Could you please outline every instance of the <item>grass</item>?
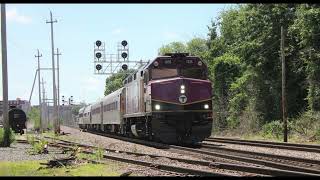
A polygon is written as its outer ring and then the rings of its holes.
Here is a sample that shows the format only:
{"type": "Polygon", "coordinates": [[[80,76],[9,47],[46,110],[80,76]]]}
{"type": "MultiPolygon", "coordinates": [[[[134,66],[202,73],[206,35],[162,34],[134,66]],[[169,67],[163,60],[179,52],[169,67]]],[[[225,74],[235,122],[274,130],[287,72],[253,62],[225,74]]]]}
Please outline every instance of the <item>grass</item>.
{"type": "Polygon", "coordinates": [[[0,176],[118,176],[122,173],[118,171],[122,165],[114,162],[107,162],[107,164],[92,164],[90,163],[77,166],[68,167],[54,168],[43,169],[37,170],[41,167],[45,167],[39,163],[47,163],[43,160],[41,161],[24,161],[12,162],[4,161],[0,162],[0,176]]]}

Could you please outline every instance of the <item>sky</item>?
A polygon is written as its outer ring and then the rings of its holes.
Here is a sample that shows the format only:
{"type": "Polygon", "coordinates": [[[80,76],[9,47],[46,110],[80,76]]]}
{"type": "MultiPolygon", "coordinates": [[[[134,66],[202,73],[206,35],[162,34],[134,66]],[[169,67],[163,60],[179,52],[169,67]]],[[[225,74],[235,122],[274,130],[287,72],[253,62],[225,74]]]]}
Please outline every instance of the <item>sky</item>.
{"type": "MultiPolygon", "coordinates": [[[[227,4],[6,4],[7,24],[7,43],[9,100],[20,98],[28,101],[37,67],[36,53],[38,48],[42,55],[40,62],[42,68],[52,68],[50,24],[45,23],[50,19],[50,10],[53,14],[53,19],[58,21],[53,25],[55,49],[58,48],[61,53],[60,60],[60,96],[64,95],[66,98],[73,96],[75,103],[82,102],[91,103],[103,97],[106,75],[95,75],[93,61],[93,46],[96,39],[106,43],[106,53],[116,53],[116,44],[123,40],[127,40],[129,45],[129,60],[151,60],[156,57],[161,46],[174,41],[186,42],[195,37],[206,38],[208,32],[207,25],[210,25],[211,20],[216,20],[222,10],[226,10],[233,5],[227,4]]],[[[41,71],[41,76],[45,82],[44,86],[48,99],[52,98],[52,71],[41,71]]],[[[38,81],[37,79],[31,99],[32,106],[39,104],[38,97],[38,81]]]]}

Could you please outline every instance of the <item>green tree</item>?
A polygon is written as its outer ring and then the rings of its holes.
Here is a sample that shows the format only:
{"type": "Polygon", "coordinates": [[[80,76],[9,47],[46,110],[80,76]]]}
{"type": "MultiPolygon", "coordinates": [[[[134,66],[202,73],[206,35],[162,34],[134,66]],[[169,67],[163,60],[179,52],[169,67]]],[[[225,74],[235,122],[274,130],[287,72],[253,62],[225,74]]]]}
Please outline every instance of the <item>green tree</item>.
{"type": "Polygon", "coordinates": [[[183,53],[187,52],[187,48],[185,44],[181,42],[172,42],[166,45],[163,45],[159,50],[158,56],[159,55],[164,55],[166,53],[183,53]]]}
{"type": "Polygon", "coordinates": [[[33,125],[35,129],[41,128],[40,127],[40,111],[38,107],[31,107],[30,111],[27,114],[28,121],[30,121],[33,125]]]}
{"type": "Polygon", "coordinates": [[[302,68],[298,69],[300,72],[305,73],[306,78],[307,90],[308,96],[307,94],[308,105],[309,109],[315,111],[320,111],[320,50],[320,29],[319,25],[320,21],[320,9],[318,4],[301,4],[297,7],[296,14],[296,18],[293,25],[289,29],[289,33],[296,38],[294,39],[296,44],[298,45],[299,51],[296,56],[299,58],[300,62],[295,62],[301,64],[302,68]]]}
{"type": "MultiPolygon", "coordinates": [[[[112,75],[107,78],[106,79],[105,89],[104,94],[105,96],[117,90],[122,87],[123,87],[123,81],[128,75],[129,74],[125,74],[123,70],[120,70],[119,72],[112,75]]],[[[133,73],[135,71],[132,69],[130,69],[125,72],[129,73],[133,73]]]]}

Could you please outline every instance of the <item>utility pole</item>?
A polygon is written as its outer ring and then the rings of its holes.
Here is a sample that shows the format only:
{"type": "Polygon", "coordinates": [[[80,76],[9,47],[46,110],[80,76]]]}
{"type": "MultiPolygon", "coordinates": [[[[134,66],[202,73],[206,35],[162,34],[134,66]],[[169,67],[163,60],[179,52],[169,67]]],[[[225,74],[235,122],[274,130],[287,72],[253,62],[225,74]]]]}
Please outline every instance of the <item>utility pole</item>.
{"type": "Polygon", "coordinates": [[[37,51],[37,55],[34,56],[38,59],[38,76],[39,92],[39,108],[40,114],[39,119],[40,123],[39,124],[40,132],[41,134],[43,130],[42,125],[42,110],[41,95],[41,90],[40,75],[40,57],[42,57],[42,53],[41,56],[38,48],[37,51]]]}
{"type": "Polygon", "coordinates": [[[59,120],[57,116],[57,101],[56,92],[55,75],[55,70],[54,53],[54,47],[53,30],[53,23],[57,23],[57,20],[52,21],[52,13],[50,10],[50,21],[46,21],[46,23],[50,23],[51,25],[51,38],[52,56],[52,63],[53,81],[53,105],[54,109],[53,112],[54,128],[55,134],[59,134],[60,132],[60,126],[58,126],[59,120]]]}
{"type": "Polygon", "coordinates": [[[281,50],[282,68],[282,110],[283,120],[284,138],[284,142],[287,142],[287,134],[288,136],[287,127],[287,116],[286,103],[286,99],[285,84],[286,86],[285,79],[286,81],[285,76],[286,71],[285,66],[285,62],[284,41],[284,30],[282,25],[281,28],[281,50]]]}
{"type": "Polygon", "coordinates": [[[8,147],[10,146],[9,137],[10,129],[8,115],[8,81],[7,62],[7,47],[6,28],[6,8],[4,3],[2,3],[1,6],[1,45],[2,51],[1,49],[2,63],[2,72],[3,100],[3,113],[4,133],[4,140],[3,145],[4,147],[8,147]]]}
{"type": "Polygon", "coordinates": [[[58,109],[57,107],[58,111],[58,113],[57,113],[59,121],[58,120],[58,125],[60,128],[60,87],[59,72],[59,56],[62,54],[58,52],[60,51],[59,50],[57,47],[57,53],[54,55],[57,55],[57,79],[58,83],[57,92],[58,96],[57,94],[58,109]]]}
{"type": "Polygon", "coordinates": [[[43,113],[44,117],[43,115],[44,118],[42,118],[47,120],[44,121],[47,123],[43,123],[46,125],[43,127],[47,128],[48,119],[45,118],[47,117],[45,116],[47,107],[46,108],[45,94],[45,90],[44,86],[45,82],[44,81],[42,77],[42,83],[41,81],[42,87],[42,102],[43,100],[42,105],[45,105],[41,107],[43,108],[43,110],[41,114],[40,115],[41,117],[43,113]]]}

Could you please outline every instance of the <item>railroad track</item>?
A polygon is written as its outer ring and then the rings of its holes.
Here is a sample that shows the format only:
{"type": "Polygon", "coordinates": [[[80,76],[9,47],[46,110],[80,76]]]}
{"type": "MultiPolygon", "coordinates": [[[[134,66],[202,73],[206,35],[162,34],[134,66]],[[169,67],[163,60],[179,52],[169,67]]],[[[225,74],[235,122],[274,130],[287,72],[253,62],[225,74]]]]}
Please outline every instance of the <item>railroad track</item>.
{"type": "Polygon", "coordinates": [[[310,173],[319,176],[320,174],[320,170],[312,168],[314,166],[318,166],[319,161],[315,161],[307,159],[300,159],[298,160],[294,158],[290,159],[293,157],[284,156],[283,159],[279,159],[275,158],[265,157],[271,154],[262,154],[257,155],[256,153],[252,152],[244,152],[232,149],[218,149],[221,151],[217,151],[209,148],[204,148],[198,149],[175,146],[174,149],[181,150],[187,152],[191,152],[196,153],[198,157],[203,156],[204,159],[214,160],[216,157],[242,162],[273,168],[289,171],[299,172],[304,173],[310,173]],[[306,160],[308,163],[300,161],[306,160]],[[238,153],[231,153],[236,151],[238,153]],[[311,161],[312,163],[308,162],[311,161]],[[251,155],[248,154],[251,153],[251,155]]]}
{"type": "Polygon", "coordinates": [[[227,143],[231,144],[248,145],[253,146],[264,147],[280,149],[294,150],[298,151],[311,152],[315,152],[320,153],[320,145],[301,144],[295,143],[290,143],[272,142],[268,141],[248,140],[235,139],[227,138],[207,138],[204,142],[204,143],[208,142],[227,143]]]}
{"type": "MultiPolygon", "coordinates": [[[[235,164],[225,163],[202,162],[198,162],[198,164],[205,164],[203,165],[224,169],[252,173],[259,174],[275,176],[306,176],[304,175],[318,176],[320,175],[320,171],[316,169],[308,168],[303,168],[295,166],[298,162],[292,161],[292,157],[288,157],[291,163],[296,164],[294,165],[290,165],[279,162],[272,161],[264,159],[246,157],[249,155],[239,154],[233,154],[222,152],[212,152],[212,150],[207,150],[191,148],[184,147],[171,145],[166,145],[161,143],[146,141],[139,139],[135,139],[102,133],[96,132],[89,132],[95,134],[113,138],[131,142],[145,145],[149,146],[163,149],[169,151],[179,151],[190,155],[190,151],[194,155],[195,152],[197,157],[201,157],[207,160],[216,160],[217,157],[230,160],[237,161],[242,165],[235,164]],[[245,163],[253,164],[251,166],[243,165],[245,163]],[[255,167],[258,165],[259,167],[255,167]]],[[[312,161],[311,159],[311,166],[320,162],[312,161]]],[[[268,154],[264,154],[264,156],[268,156],[268,154]]]]}
{"type": "MultiPolygon", "coordinates": [[[[138,156],[148,156],[152,158],[167,158],[176,161],[195,165],[206,166],[212,168],[226,169],[227,170],[238,171],[257,174],[273,176],[296,176],[315,175],[315,174],[295,172],[269,168],[265,168],[250,166],[240,165],[228,163],[215,162],[199,160],[194,160],[178,158],[172,158],[174,157],[156,155],[125,151],[120,151],[108,148],[103,148],[107,151],[112,152],[123,153],[138,156]]],[[[172,172],[192,174],[192,175],[209,176],[226,176],[225,174],[215,173],[187,168],[180,169],[174,166],[161,165],[157,164],[143,162],[130,159],[125,159],[121,160],[121,158],[117,157],[109,156],[105,155],[105,157],[113,160],[130,163],[141,165],[148,166],[160,167],[160,169],[167,170],[173,170],[172,172]]],[[[89,148],[96,148],[98,147],[86,145],[63,140],[58,140],[63,142],[57,143],[60,145],[72,146],[76,145],[80,147],[89,148]]],[[[87,154],[89,152],[83,151],[87,154]]]]}
{"type": "MultiPolygon", "coordinates": [[[[152,162],[145,161],[129,158],[122,156],[122,154],[125,154],[139,156],[148,156],[154,159],[159,158],[167,158],[173,161],[183,162],[184,163],[194,165],[207,166],[207,170],[209,168],[215,167],[210,161],[192,160],[188,159],[176,158],[166,156],[162,156],[149,154],[140,153],[124,151],[120,151],[108,148],[103,148],[107,152],[113,152],[118,154],[117,156],[113,155],[109,155],[104,152],[103,157],[105,159],[134,164],[149,167],[153,167],[162,170],[175,173],[180,173],[185,175],[202,176],[229,176],[225,174],[213,172],[213,168],[211,171],[199,170],[191,168],[182,167],[163,164],[152,162]]],[[[54,142],[49,142],[49,146],[67,149],[74,149],[75,146],[85,148],[80,152],[87,154],[94,154],[94,152],[98,147],[83,144],[62,140],[49,137],[44,137],[48,139],[54,140],[54,142]]],[[[18,142],[27,143],[27,141],[23,140],[18,140],[18,142]]]]}
{"type": "Polygon", "coordinates": [[[320,161],[310,159],[306,159],[287,156],[274,155],[270,154],[239,150],[220,147],[210,144],[212,145],[203,144],[201,148],[205,149],[199,149],[177,146],[141,140],[142,139],[135,139],[102,133],[88,131],[95,134],[127,141],[145,145],[157,148],[162,148],[162,149],[182,151],[185,155],[189,152],[198,153],[200,158],[202,155],[206,155],[205,159],[210,157],[212,161],[215,159],[211,157],[218,157],[222,158],[236,161],[249,163],[257,165],[262,166],[284,170],[298,172],[316,174],[320,174],[320,161]],[[317,168],[313,167],[319,167],[317,168]]]}

